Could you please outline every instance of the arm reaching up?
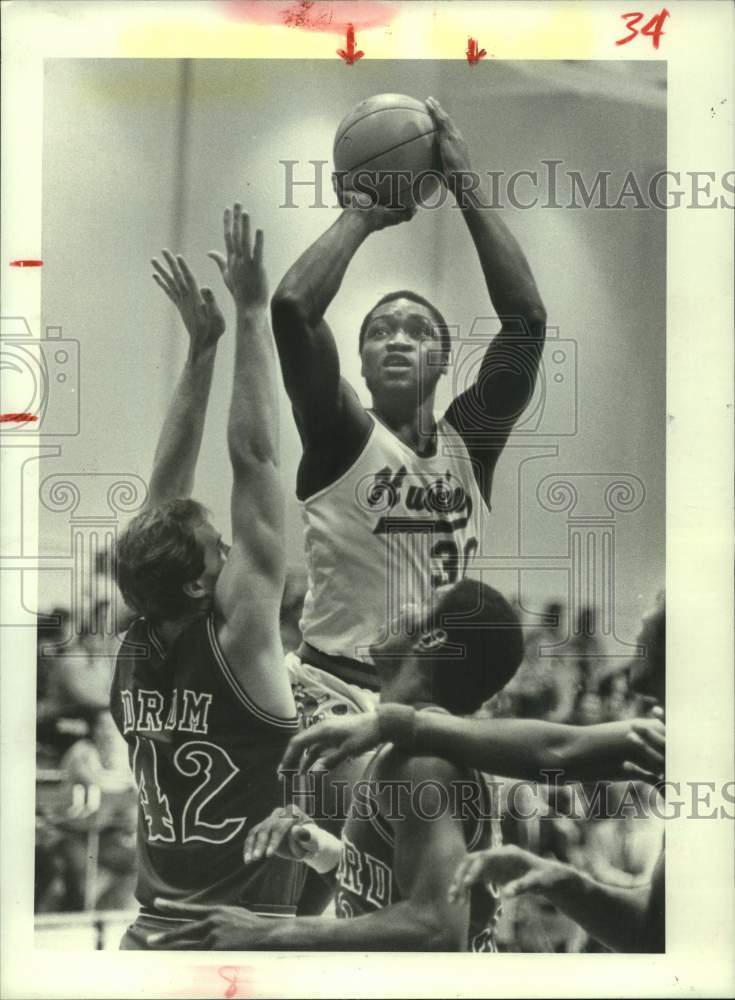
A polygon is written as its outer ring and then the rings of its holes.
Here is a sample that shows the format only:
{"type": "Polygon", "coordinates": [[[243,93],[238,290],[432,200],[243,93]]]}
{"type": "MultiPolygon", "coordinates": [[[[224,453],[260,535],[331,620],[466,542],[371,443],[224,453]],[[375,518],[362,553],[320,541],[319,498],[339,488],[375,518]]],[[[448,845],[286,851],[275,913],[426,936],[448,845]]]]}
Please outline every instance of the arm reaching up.
{"type": "Polygon", "coordinates": [[[360,246],[371,233],[411,218],[413,212],[359,204],[359,197],[346,194],[351,201],[330,228],[300,256],[281,281],[272,299],[273,326],[285,387],[291,401],[304,452],[297,484],[298,495],[303,498],[333,481],[352,463],[362,447],[372,424],[350,385],[341,377],[338,352],[334,336],[323,316],[339,288],[347,269],[360,246]]]}
{"type": "Polygon", "coordinates": [[[531,399],[544,345],[546,315],[543,303],[526,257],[498,211],[483,207],[477,192],[477,174],[472,171],[466,143],[453,122],[436,100],[428,98],[427,107],[437,126],[439,146],[445,182],[455,197],[474,243],[493,308],[502,325],[499,333],[488,346],[475,382],[455,399],[447,411],[447,417],[464,438],[471,455],[477,461],[482,477],[478,482],[485,498],[489,501],[494,467],[514,424],[531,399]]]}
{"type": "Polygon", "coordinates": [[[264,234],[258,229],[251,249],[249,218],[238,203],[224,214],[225,254],[210,253],[233,297],[236,309],[236,341],[232,396],[228,420],[227,441],[233,476],[231,500],[232,546],[215,588],[215,607],[218,614],[218,638],[229,665],[249,698],[276,722],[291,723],[296,710],[285,669],[279,631],[279,611],[285,576],[284,535],[284,505],[279,466],[278,406],[274,349],[267,318],[268,291],[263,261],[264,234]]]}
{"type": "Polygon", "coordinates": [[[167,412],[156,450],[149,486],[148,506],[179,498],[188,498],[192,491],[196,465],[200,449],[218,341],[225,329],[225,321],[212,292],[208,287],[199,288],[184,258],[165,249],[161,252],[168,266],[168,270],[156,259],[151,260],[155,271],[153,278],[177,308],[189,336],[189,349],[186,361],[167,412]]]}

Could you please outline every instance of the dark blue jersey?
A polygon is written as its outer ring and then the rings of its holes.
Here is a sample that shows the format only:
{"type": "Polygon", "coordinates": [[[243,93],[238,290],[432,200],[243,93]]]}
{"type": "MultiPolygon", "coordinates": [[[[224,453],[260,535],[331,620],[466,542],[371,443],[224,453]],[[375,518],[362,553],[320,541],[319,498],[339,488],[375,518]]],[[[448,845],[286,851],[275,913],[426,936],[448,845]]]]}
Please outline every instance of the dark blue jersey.
{"type": "MultiPolygon", "coordinates": [[[[336,914],[339,919],[357,917],[400,902],[403,898],[394,873],[394,827],[384,813],[385,805],[378,791],[382,783],[381,759],[389,748],[384,747],[377,751],[354,790],[348,815],[342,834],[342,853],[337,872],[336,914]]],[[[453,816],[463,820],[467,851],[477,851],[501,844],[500,824],[490,788],[480,772],[463,769],[463,775],[447,791],[447,803],[453,816]]],[[[475,952],[497,952],[496,926],[500,913],[499,895],[496,890],[477,884],[471,891],[467,950],[475,952]]],[[[396,819],[407,800],[399,795],[390,798],[388,807],[396,819]]],[[[389,782],[398,793],[400,783],[389,782]]]]}
{"type": "Polygon", "coordinates": [[[297,730],[297,718],[278,718],[257,706],[248,696],[227,663],[217,639],[213,614],[194,621],[166,651],[145,618],[138,619],[129,629],[118,652],[111,694],[111,712],[128,745],[129,758],[139,790],[138,844],[139,872],[136,896],[144,911],[155,912],[154,898],[204,903],[242,905],[268,913],[296,905],[303,876],[299,864],[276,858],[244,866],[242,845],[249,830],[283,802],[276,770],[288,740],[297,730]]]}

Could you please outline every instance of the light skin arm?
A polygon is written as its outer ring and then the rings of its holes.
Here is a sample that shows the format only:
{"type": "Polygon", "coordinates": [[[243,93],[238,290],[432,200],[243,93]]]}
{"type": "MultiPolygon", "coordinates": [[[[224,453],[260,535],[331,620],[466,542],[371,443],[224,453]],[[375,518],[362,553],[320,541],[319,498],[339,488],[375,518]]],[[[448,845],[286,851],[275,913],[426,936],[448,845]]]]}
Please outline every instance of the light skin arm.
{"type": "Polygon", "coordinates": [[[147,507],[173,499],[190,497],[192,491],[196,465],[200,449],[218,342],[225,329],[225,321],[212,292],[208,287],[199,288],[184,258],[164,249],[162,254],[168,266],[168,270],[156,259],[151,260],[154,270],[153,278],[179,311],[189,337],[189,351],[166,415],[157,446],[149,486],[147,507]]]}
{"type": "Polygon", "coordinates": [[[232,397],[228,420],[227,441],[233,476],[231,499],[232,546],[216,584],[215,604],[218,620],[218,636],[229,665],[255,702],[270,713],[284,719],[294,715],[294,702],[285,672],[278,625],[280,601],[285,577],[285,557],[283,548],[284,502],[280,479],[275,356],[267,318],[268,295],[263,262],[263,233],[258,229],[251,249],[249,218],[236,203],[232,212],[226,209],[224,221],[226,255],[211,253],[234,300],[236,309],[236,339],[232,397]]]}
{"type": "Polygon", "coordinates": [[[544,345],[546,312],[526,257],[497,210],[483,208],[482,189],[475,186],[466,143],[452,121],[435,99],[429,98],[426,105],[437,126],[439,147],[446,184],[455,197],[475,246],[495,315],[501,320],[502,328],[487,349],[475,383],[452,402],[445,416],[465,438],[470,454],[478,466],[478,482],[485,498],[489,501],[494,467],[513,426],[531,398],[544,345]]]}
{"type": "MultiPolygon", "coordinates": [[[[334,920],[330,918],[307,917],[278,921],[269,920],[234,907],[196,907],[156,900],[156,905],[173,915],[192,917],[197,922],[157,937],[156,946],[255,950],[458,951],[465,950],[469,917],[469,904],[449,904],[448,891],[452,874],[464,855],[465,845],[461,823],[447,815],[444,809],[440,818],[430,821],[411,816],[395,822],[394,875],[404,899],[398,903],[356,918],[334,920]]],[[[412,760],[407,767],[395,770],[390,776],[400,780],[448,783],[460,776],[448,762],[422,758],[412,760]]],[[[440,803],[427,803],[429,813],[440,803]]]]}
{"type": "Polygon", "coordinates": [[[476,882],[491,883],[504,887],[504,895],[513,897],[529,893],[543,896],[563,913],[575,921],[590,935],[615,951],[642,953],[664,951],[665,868],[663,852],[659,857],[650,884],[627,888],[603,884],[567,864],[541,858],[512,845],[467,855],[455,874],[450,891],[451,901],[462,903],[470,887],[476,882]]]}
{"type": "Polygon", "coordinates": [[[324,721],[296,735],[290,742],[281,764],[281,770],[307,770],[318,759],[327,770],[331,770],[347,758],[357,756],[385,742],[419,753],[435,753],[464,765],[513,778],[532,780],[543,779],[544,772],[560,772],[559,781],[642,779],[657,782],[664,765],[665,728],[661,718],[637,719],[587,726],[571,726],[532,720],[493,719],[472,719],[428,712],[417,712],[407,706],[381,706],[377,712],[324,721]]]}
{"type": "Polygon", "coordinates": [[[348,194],[349,204],[330,228],[300,256],[279,284],[271,304],[273,328],[285,386],[291,402],[304,449],[297,487],[298,494],[303,497],[331,481],[350,465],[363,445],[371,423],[354,391],[341,376],[338,352],[334,336],[323,316],[339,289],[347,269],[359,247],[371,233],[410,218],[412,213],[362,205],[348,194]]]}

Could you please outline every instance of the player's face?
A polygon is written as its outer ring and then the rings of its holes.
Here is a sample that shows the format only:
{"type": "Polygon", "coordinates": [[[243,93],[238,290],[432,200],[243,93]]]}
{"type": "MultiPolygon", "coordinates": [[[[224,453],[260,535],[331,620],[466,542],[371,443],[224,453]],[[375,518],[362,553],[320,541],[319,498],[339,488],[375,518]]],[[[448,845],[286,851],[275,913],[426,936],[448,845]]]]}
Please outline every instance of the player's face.
{"type": "Polygon", "coordinates": [[[195,536],[202,547],[204,562],[204,571],[197,581],[207,594],[213,594],[219,576],[225,564],[230,548],[223,540],[221,533],[207,520],[195,528],[195,536]]]}
{"type": "Polygon", "coordinates": [[[412,391],[416,394],[420,388],[425,392],[432,391],[445,367],[439,360],[442,344],[441,331],[436,328],[434,317],[426,307],[409,299],[402,298],[380,305],[372,315],[366,329],[361,352],[362,373],[372,394],[379,396],[386,393],[412,391]]]}

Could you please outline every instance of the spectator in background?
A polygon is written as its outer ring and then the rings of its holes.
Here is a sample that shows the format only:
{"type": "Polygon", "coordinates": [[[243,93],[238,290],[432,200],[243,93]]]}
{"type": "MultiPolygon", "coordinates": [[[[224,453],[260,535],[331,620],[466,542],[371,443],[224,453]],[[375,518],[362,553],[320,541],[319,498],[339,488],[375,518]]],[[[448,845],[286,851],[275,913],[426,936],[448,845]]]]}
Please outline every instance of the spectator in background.
{"type": "Polygon", "coordinates": [[[605,659],[603,646],[597,631],[597,610],[588,606],[581,609],[576,618],[573,635],[569,645],[569,657],[578,692],[597,692],[598,683],[605,666],[605,659]]]}

